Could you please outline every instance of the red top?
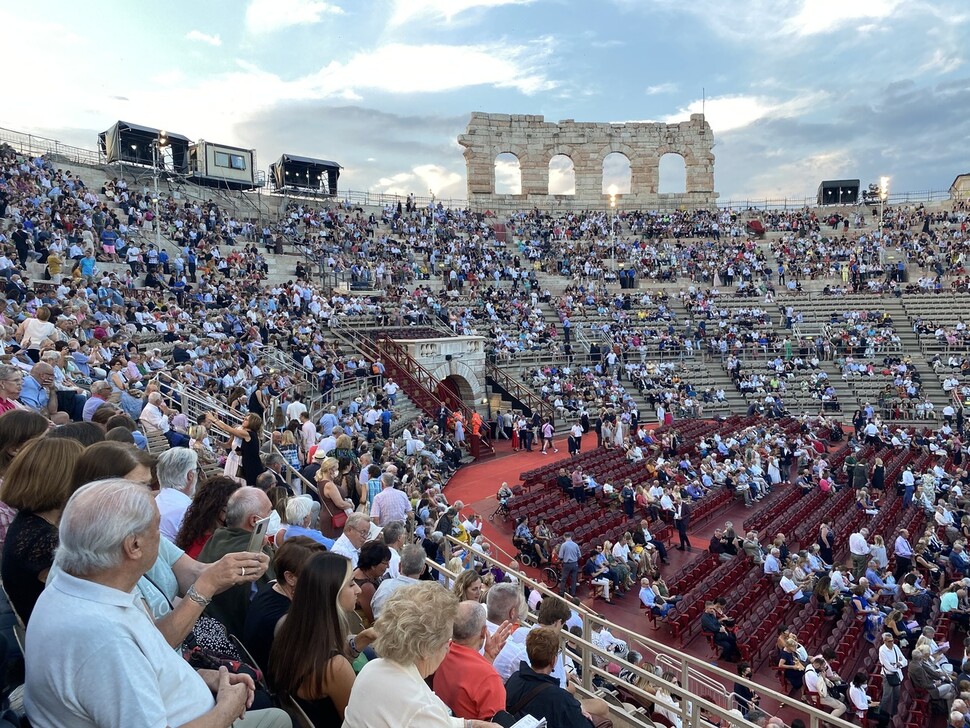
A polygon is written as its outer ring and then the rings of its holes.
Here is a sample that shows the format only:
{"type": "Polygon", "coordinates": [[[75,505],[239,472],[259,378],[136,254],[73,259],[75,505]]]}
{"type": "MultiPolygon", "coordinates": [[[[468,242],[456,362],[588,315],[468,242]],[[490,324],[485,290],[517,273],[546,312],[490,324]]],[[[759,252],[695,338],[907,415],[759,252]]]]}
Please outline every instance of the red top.
{"type": "Polygon", "coordinates": [[[211,536],[211,533],[199,536],[186,550],[185,553],[193,559],[197,560],[200,553],[211,536]]]}
{"type": "Polygon", "coordinates": [[[446,656],[434,675],[433,690],[444,703],[450,708],[456,717],[473,720],[491,720],[497,712],[506,710],[506,691],[502,680],[492,665],[477,651],[456,643],[452,643],[446,656]]]}

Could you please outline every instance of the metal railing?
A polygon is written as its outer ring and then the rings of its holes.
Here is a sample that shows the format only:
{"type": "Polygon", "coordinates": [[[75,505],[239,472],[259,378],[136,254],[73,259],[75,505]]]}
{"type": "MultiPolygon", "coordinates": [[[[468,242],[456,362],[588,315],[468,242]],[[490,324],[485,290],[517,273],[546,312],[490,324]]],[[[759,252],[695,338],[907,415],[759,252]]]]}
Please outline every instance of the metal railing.
{"type": "Polygon", "coordinates": [[[538,412],[543,420],[555,420],[555,409],[550,403],[539,396],[531,389],[526,387],[520,382],[512,378],[504,371],[492,363],[486,363],[485,374],[510,395],[529,408],[532,413],[538,412]]]}
{"type": "Polygon", "coordinates": [[[38,156],[47,155],[54,159],[91,166],[102,166],[105,162],[104,155],[99,151],[65,144],[60,141],[37,135],[0,128],[0,143],[8,144],[22,153],[29,156],[38,156]]]}
{"type": "MultiPolygon", "coordinates": [[[[621,687],[641,701],[653,704],[659,702],[656,696],[632,684],[621,681],[614,675],[596,665],[593,660],[594,655],[605,665],[617,661],[617,655],[593,645],[593,632],[604,626],[617,638],[625,641],[632,648],[635,644],[655,656],[650,663],[664,665],[681,681],[679,685],[668,681],[651,670],[625,662],[622,667],[638,677],[640,683],[667,690],[669,694],[679,698],[679,703],[673,706],[663,702],[663,708],[679,713],[683,728],[709,728],[712,724],[701,712],[733,726],[754,726],[754,724],[730,714],[728,701],[731,693],[725,686],[737,683],[748,687],[762,697],[761,708],[765,709],[767,701],[773,701],[789,711],[797,712],[810,728],[820,728],[823,723],[839,728],[854,728],[852,724],[840,718],[835,718],[827,711],[802,702],[704,660],[676,650],[665,644],[606,620],[582,604],[570,605],[582,621],[582,639],[569,635],[566,639],[578,649],[569,655],[582,666],[582,688],[589,694],[595,696],[592,680],[594,676],[621,687]],[[712,701],[702,694],[711,691],[723,696],[725,706],[712,701]]],[[[538,590],[544,598],[562,599],[559,595],[522,572],[515,572],[488,555],[476,553],[475,558],[514,576],[527,587],[538,590]]],[[[628,724],[640,728],[653,728],[648,716],[623,711],[618,717],[628,724]]],[[[458,575],[432,560],[426,560],[427,566],[453,579],[458,575]]],[[[464,543],[450,536],[445,536],[450,546],[467,547],[464,543]]],[[[528,622],[535,622],[530,614],[528,622]]]]}

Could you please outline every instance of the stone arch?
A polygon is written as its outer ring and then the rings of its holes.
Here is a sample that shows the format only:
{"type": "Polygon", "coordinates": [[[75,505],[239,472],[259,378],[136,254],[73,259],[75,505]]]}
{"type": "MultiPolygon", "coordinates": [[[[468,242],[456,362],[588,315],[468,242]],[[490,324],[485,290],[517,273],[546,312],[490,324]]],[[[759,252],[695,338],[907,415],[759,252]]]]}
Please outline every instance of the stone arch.
{"type": "Polygon", "coordinates": [[[548,194],[572,196],[576,195],[577,187],[576,167],[572,157],[562,153],[556,153],[548,161],[549,179],[548,194]]]}
{"type": "Polygon", "coordinates": [[[658,162],[658,194],[678,194],[687,192],[687,158],[680,152],[672,150],[660,155],[658,162]]]}
{"type": "Polygon", "coordinates": [[[608,195],[614,194],[627,195],[632,192],[632,160],[630,156],[618,151],[608,153],[603,157],[602,166],[602,193],[608,195]]]}
{"type": "Polygon", "coordinates": [[[494,188],[495,194],[512,194],[517,195],[522,193],[522,163],[519,157],[511,152],[501,152],[495,156],[493,163],[493,172],[495,181],[494,188]]]}
{"type": "Polygon", "coordinates": [[[439,382],[438,390],[446,395],[458,396],[469,407],[475,408],[478,398],[484,394],[484,387],[480,379],[472,368],[455,359],[441,363],[432,373],[432,377],[439,382]]]}

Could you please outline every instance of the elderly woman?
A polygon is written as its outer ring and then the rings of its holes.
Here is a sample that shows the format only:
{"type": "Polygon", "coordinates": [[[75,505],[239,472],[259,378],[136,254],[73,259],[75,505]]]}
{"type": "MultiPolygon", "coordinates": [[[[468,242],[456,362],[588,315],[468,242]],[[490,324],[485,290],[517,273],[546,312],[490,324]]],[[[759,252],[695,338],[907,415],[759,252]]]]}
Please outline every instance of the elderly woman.
{"type": "Polygon", "coordinates": [[[453,717],[449,709],[429,688],[424,679],[436,671],[448,652],[459,601],[452,593],[430,581],[398,588],[384,605],[375,627],[377,634],[375,649],[381,657],[366,664],[354,682],[344,717],[344,728],[398,728],[402,726],[420,726],[424,728],[495,728],[495,723],[453,717]]]}
{"type": "Polygon", "coordinates": [[[306,495],[288,497],[285,504],[285,520],[287,525],[277,533],[274,542],[278,547],[292,537],[301,536],[309,538],[323,545],[328,549],[332,549],[335,540],[325,537],[319,530],[310,528],[314,503],[311,497],[306,495]]]}

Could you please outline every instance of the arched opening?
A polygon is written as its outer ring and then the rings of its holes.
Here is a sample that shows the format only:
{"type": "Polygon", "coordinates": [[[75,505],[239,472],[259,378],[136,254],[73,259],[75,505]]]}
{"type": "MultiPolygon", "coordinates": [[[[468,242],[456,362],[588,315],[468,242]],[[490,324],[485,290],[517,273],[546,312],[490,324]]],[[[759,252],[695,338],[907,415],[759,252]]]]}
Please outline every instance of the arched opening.
{"type": "Polygon", "coordinates": [[[632,190],[632,173],[630,160],[624,153],[614,152],[607,155],[603,160],[602,179],[602,193],[607,195],[614,194],[630,194],[632,190]]]}
{"type": "Polygon", "coordinates": [[[473,389],[467,379],[459,375],[452,374],[442,379],[439,383],[436,394],[446,405],[453,409],[455,402],[452,400],[458,400],[472,407],[475,406],[473,389]]]}
{"type": "Polygon", "coordinates": [[[662,194],[667,193],[686,193],[686,166],[684,157],[677,153],[666,153],[659,159],[659,179],[658,192],[662,194]]]}
{"type": "Polygon", "coordinates": [[[512,153],[507,152],[497,155],[494,163],[495,179],[495,194],[510,194],[517,195],[521,194],[521,169],[518,157],[512,153]]]}
{"type": "Polygon", "coordinates": [[[576,183],[575,170],[573,162],[567,155],[559,154],[552,157],[549,164],[549,186],[548,193],[551,195],[576,195],[576,183]]]}

